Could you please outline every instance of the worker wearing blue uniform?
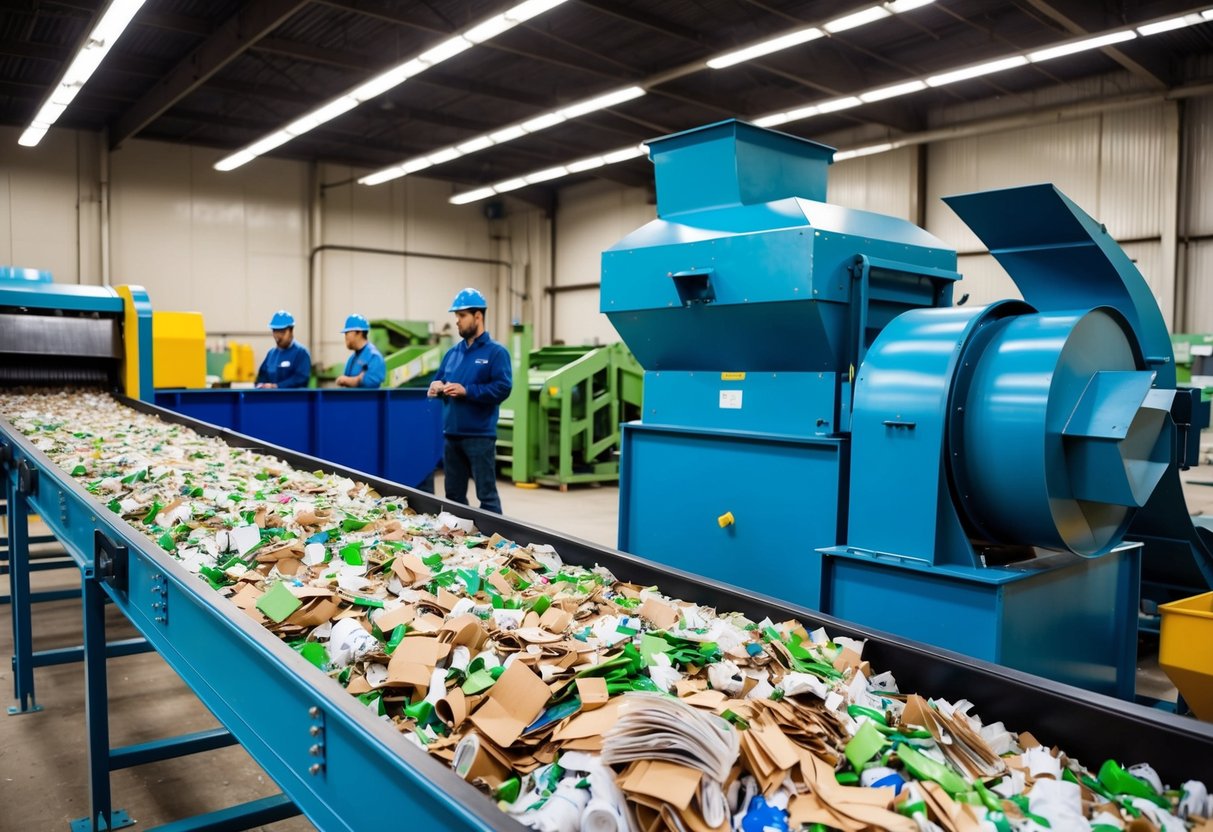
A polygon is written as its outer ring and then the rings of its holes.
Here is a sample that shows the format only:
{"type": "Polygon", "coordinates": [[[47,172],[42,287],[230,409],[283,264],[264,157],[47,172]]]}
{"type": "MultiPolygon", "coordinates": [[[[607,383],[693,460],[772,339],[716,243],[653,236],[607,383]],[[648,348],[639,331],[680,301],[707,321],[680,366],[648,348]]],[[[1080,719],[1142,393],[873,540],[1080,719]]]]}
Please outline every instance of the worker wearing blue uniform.
{"type": "Polygon", "coordinates": [[[386,376],[385,360],[377,348],[368,340],[369,322],[364,316],[356,313],[348,316],[343,331],[347,348],[353,353],[347,361],[343,374],[336,379],[337,386],[356,388],[379,388],[383,383],[386,376]]]}
{"type": "Polygon", "coordinates": [[[257,388],[279,388],[286,389],[307,387],[309,382],[311,367],[310,353],[303,345],[294,340],[295,318],[285,309],[278,311],[273,315],[269,324],[276,346],[270,350],[260,367],[255,382],[257,388]]]}
{"type": "Polygon", "coordinates": [[[467,504],[468,477],[475,481],[477,498],[482,509],[500,513],[501,505],[496,483],[496,437],[499,405],[509,396],[512,388],[511,359],[506,349],[491,338],[485,328],[486,299],[477,289],[467,288],[457,295],[449,311],[456,313],[456,323],[461,340],[446,353],[429,388],[429,397],[443,397],[445,496],[450,501],[467,504]]]}

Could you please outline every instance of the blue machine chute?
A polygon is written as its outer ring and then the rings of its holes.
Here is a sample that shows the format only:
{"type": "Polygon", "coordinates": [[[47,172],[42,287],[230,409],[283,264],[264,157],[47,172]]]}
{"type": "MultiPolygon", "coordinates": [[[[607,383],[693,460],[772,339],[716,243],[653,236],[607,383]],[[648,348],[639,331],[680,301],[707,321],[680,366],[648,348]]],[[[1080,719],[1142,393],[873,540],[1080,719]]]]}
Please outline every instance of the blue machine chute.
{"type": "MultiPolygon", "coordinates": [[[[1181,505],[1155,503],[1153,494],[1178,488],[1177,469],[1191,459],[1206,412],[1191,391],[1176,389],[1170,342],[1160,311],[1143,278],[1105,230],[1049,184],[946,199],[987,245],[1021,289],[1023,299],[977,308],[951,306],[957,254],[943,242],[903,220],[825,203],[829,147],[731,120],[650,142],[657,183],[658,218],[603,253],[601,306],[646,371],[644,418],[624,428],[619,541],[625,550],[903,635],[1119,696],[1132,697],[1141,575],[1147,576],[1145,596],[1167,600],[1167,572],[1207,575],[1211,558],[1181,505]],[[1144,554],[1133,533],[1139,523],[1150,529],[1144,554]]],[[[1213,584],[1191,580],[1192,592],[1213,584]]]]}

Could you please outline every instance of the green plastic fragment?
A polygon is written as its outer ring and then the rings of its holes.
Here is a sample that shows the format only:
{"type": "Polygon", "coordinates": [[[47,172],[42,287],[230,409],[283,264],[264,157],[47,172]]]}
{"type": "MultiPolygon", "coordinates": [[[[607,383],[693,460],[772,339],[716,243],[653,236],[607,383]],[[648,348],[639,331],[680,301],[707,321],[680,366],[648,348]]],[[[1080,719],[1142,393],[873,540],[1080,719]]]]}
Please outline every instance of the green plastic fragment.
{"type": "Polygon", "coordinates": [[[844,752],[847,759],[857,772],[861,772],[867,763],[885,747],[889,744],[871,721],[866,721],[849,741],[844,752]]]}
{"type": "Polygon", "coordinates": [[[443,562],[441,554],[435,553],[422,558],[422,561],[426,566],[432,569],[441,566],[443,562]]]}
{"type": "Polygon", "coordinates": [[[742,730],[746,730],[749,728],[749,724],[747,720],[734,712],[734,711],[727,709],[720,714],[723,718],[742,730]]]}
{"type": "Polygon", "coordinates": [[[947,766],[926,756],[909,745],[900,745],[895,752],[909,773],[919,780],[928,780],[938,783],[950,796],[955,797],[969,791],[969,784],[958,774],[947,766]]]}
{"type": "Polygon", "coordinates": [[[479,591],[482,582],[479,574],[473,569],[459,569],[457,572],[459,578],[463,581],[467,588],[467,595],[474,595],[479,591]]]}
{"type": "Polygon", "coordinates": [[[107,504],[107,508],[113,512],[117,514],[121,514],[121,506],[120,502],[116,499],[111,499],[107,504]]]}
{"type": "Polygon", "coordinates": [[[402,623],[392,630],[391,634],[386,641],[385,652],[390,656],[399,645],[408,630],[407,625],[402,623]]]}
{"type": "Polygon", "coordinates": [[[461,687],[461,689],[465,695],[474,695],[482,692],[488,689],[494,685],[497,680],[492,676],[491,671],[482,668],[470,673],[461,687]]]}
{"type": "Polygon", "coordinates": [[[543,615],[550,606],[552,601],[548,595],[539,595],[530,605],[530,609],[539,615],[543,615]]]}
{"type": "Polygon", "coordinates": [[[170,552],[175,551],[176,545],[173,536],[169,533],[166,532],[158,537],[157,542],[165,551],[170,552]]]}
{"type": "Polygon", "coordinates": [[[354,542],[344,546],[339,550],[339,554],[346,563],[350,565],[363,565],[364,561],[361,554],[362,547],[360,542],[354,542]]]}
{"type": "Polygon", "coordinates": [[[1169,811],[1170,807],[1169,801],[1157,794],[1148,783],[1125,770],[1115,760],[1106,760],[1101,767],[1098,776],[1099,782],[1105,786],[1109,792],[1115,795],[1126,795],[1144,798],[1169,811]]]}
{"type": "Polygon", "coordinates": [[[74,477],[84,476],[87,472],[87,468],[83,465],[77,465],[71,470],[71,475],[74,477]]]}
{"type": "Polygon", "coordinates": [[[302,601],[291,592],[284,583],[279,582],[274,584],[271,588],[256,601],[255,607],[269,618],[277,623],[284,621],[302,605],[302,601]]]}
{"type": "Polygon", "coordinates": [[[329,657],[325,646],[317,642],[305,642],[300,643],[295,648],[305,659],[318,668],[323,669],[329,662],[329,657]]]}
{"type": "Polygon", "coordinates": [[[154,500],[150,508],[143,518],[143,522],[149,524],[153,523],[156,517],[164,507],[162,503],[158,500],[154,500]]]}
{"type": "Polygon", "coordinates": [[[508,803],[512,803],[516,801],[520,795],[521,783],[519,776],[514,776],[502,782],[495,794],[496,799],[508,803]]]}

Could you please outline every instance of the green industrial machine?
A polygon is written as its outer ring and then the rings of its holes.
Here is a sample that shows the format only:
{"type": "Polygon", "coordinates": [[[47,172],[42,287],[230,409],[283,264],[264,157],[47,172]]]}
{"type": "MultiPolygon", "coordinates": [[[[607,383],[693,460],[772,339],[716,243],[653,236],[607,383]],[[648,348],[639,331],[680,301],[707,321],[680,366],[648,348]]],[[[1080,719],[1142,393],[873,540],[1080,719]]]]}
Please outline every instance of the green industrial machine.
{"type": "MultiPolygon", "coordinates": [[[[384,355],[387,374],[383,387],[415,387],[427,385],[450,344],[450,337],[435,334],[429,321],[376,319],[370,321],[369,341],[384,355]]],[[[313,366],[313,386],[329,386],[342,374],[345,365],[344,361],[324,369],[313,366]]]]}
{"type": "Polygon", "coordinates": [[[1175,359],[1177,383],[1205,388],[1201,398],[1208,400],[1213,389],[1213,334],[1197,333],[1172,333],[1171,338],[1175,359]]]}
{"type": "Polygon", "coordinates": [[[532,350],[531,325],[514,325],[508,349],[512,357],[514,382],[512,394],[501,407],[498,425],[497,458],[503,474],[518,484],[556,485],[563,491],[572,483],[618,481],[620,422],[639,416],[643,382],[643,371],[623,343],[595,347],[558,345],[532,350]]]}

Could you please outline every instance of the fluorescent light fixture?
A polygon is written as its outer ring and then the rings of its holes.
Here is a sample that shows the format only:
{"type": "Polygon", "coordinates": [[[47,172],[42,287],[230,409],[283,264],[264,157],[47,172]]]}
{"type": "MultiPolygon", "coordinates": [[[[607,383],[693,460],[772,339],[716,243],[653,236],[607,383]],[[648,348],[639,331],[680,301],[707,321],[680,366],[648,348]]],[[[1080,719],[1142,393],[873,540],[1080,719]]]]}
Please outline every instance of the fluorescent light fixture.
{"type": "Polygon", "coordinates": [[[731,52],[710,59],[706,62],[708,67],[715,69],[720,69],[750,60],[768,54],[786,49],[823,37],[824,33],[816,27],[809,27],[786,34],[731,52]]]}
{"type": "MultiPolygon", "coordinates": [[[[262,148],[265,138],[222,159],[213,166],[218,170],[228,171],[247,163],[254,158],[294,137],[305,133],[371,99],[401,84],[424,71],[504,32],[519,24],[561,4],[568,0],[526,0],[507,11],[489,18],[436,44],[420,54],[375,76],[344,94],[305,114],[277,133],[285,133],[287,138],[262,148]]],[[[387,170],[407,170],[408,163],[380,171],[358,181],[369,184],[386,181],[394,176],[382,177],[387,170]]],[[[124,4],[141,5],[145,0],[116,0],[112,7],[124,4]]],[[[449,148],[433,154],[447,154],[449,148]]],[[[458,151],[452,159],[467,151],[458,151]]]]}
{"type": "Polygon", "coordinates": [[[566,0],[528,0],[503,13],[504,18],[515,24],[522,23],[559,5],[566,0]]]}
{"type": "Polygon", "coordinates": [[[1032,62],[1041,62],[1122,42],[1134,39],[1138,36],[1132,29],[1128,29],[1064,44],[1032,52],[1027,57],[1032,62]]]}
{"type": "Polygon", "coordinates": [[[516,23],[506,18],[505,14],[499,14],[484,21],[465,32],[463,36],[473,43],[478,44],[488,40],[511,29],[516,23]]]}
{"type": "Polygon", "coordinates": [[[520,125],[512,125],[489,134],[489,138],[496,144],[512,141],[526,134],[527,131],[523,129],[520,125]]]}
{"type": "Polygon", "coordinates": [[[602,155],[605,165],[613,164],[639,157],[647,154],[647,148],[643,143],[633,146],[610,152],[602,155]]]}
{"type": "Polygon", "coordinates": [[[837,18],[824,24],[822,28],[833,34],[855,28],[891,16],[891,10],[883,6],[874,6],[837,18]]]}
{"type": "Polygon", "coordinates": [[[920,80],[906,82],[880,88],[863,93],[858,96],[866,104],[920,91],[926,88],[926,83],[920,80]]]}
{"type": "Polygon", "coordinates": [[[1026,65],[1029,60],[1024,56],[1019,55],[1007,58],[1000,59],[931,76],[926,79],[926,84],[931,87],[936,87],[1026,65]]]}
{"type": "Polygon", "coordinates": [[[40,142],[48,130],[50,125],[35,121],[22,133],[18,140],[18,144],[29,147],[34,147],[40,142]]]}
{"type": "Polygon", "coordinates": [[[853,96],[849,96],[818,103],[811,108],[813,115],[833,112],[861,105],[863,102],[860,98],[853,96]]]}
{"type": "MultiPolygon", "coordinates": [[[[474,137],[460,144],[438,150],[423,157],[435,165],[543,130],[575,117],[581,116],[643,96],[647,92],[640,86],[629,86],[587,99],[481,136],[474,137]]],[[[402,165],[396,165],[357,180],[363,184],[379,184],[395,176],[384,178],[380,175],[390,170],[397,171],[396,176],[403,176],[410,172],[408,161],[402,165]]]]}
{"type": "Polygon", "coordinates": [[[449,201],[453,204],[460,205],[481,200],[491,196],[496,193],[492,187],[485,187],[452,196],[449,201]]]}
{"type": "Polygon", "coordinates": [[[1183,28],[1205,22],[1210,12],[1205,12],[1204,15],[1197,13],[1193,13],[1137,27],[1136,32],[1143,37],[1183,28]]]}
{"type": "Polygon", "coordinates": [[[566,119],[571,119],[620,104],[644,95],[646,91],[640,86],[630,86],[565,107],[558,112],[566,119]]]}
{"type": "Polygon", "coordinates": [[[391,89],[423,71],[431,66],[417,59],[412,59],[372,78],[350,91],[348,95],[360,102],[365,102],[391,89]]]}
{"type": "Polygon", "coordinates": [[[526,179],[522,177],[519,177],[504,181],[493,186],[494,193],[501,193],[517,189],[523,187],[527,184],[526,179]]]}
{"type": "Polygon", "coordinates": [[[538,132],[561,123],[567,119],[559,112],[549,112],[528,120],[521,123],[520,127],[527,133],[531,133],[538,132]]]}
{"type": "Polygon", "coordinates": [[[753,123],[760,127],[775,127],[787,123],[790,119],[787,113],[776,113],[754,119],[753,123]]]}
{"type": "Polygon", "coordinates": [[[593,156],[570,163],[566,166],[570,173],[578,173],[602,167],[606,164],[605,160],[600,156],[593,156]]]}
{"type": "Polygon", "coordinates": [[[356,107],[359,102],[349,95],[338,98],[287,125],[283,130],[293,136],[298,136],[356,107]]]}
{"type": "Polygon", "coordinates": [[[569,171],[567,167],[562,165],[554,167],[527,175],[523,177],[528,184],[534,184],[568,175],[569,171]]]}
{"type": "Polygon", "coordinates": [[[385,182],[399,175],[398,168],[389,168],[363,178],[358,181],[373,185],[385,182]]]}
{"type": "Polygon", "coordinates": [[[95,71],[136,14],[144,4],[145,0],[114,0],[105,9],[101,17],[89,33],[62,76],[27,128],[18,139],[19,144],[29,147],[37,145],[95,71]]]}
{"type": "Polygon", "coordinates": [[[416,59],[426,64],[434,65],[447,60],[474,46],[472,41],[460,35],[456,35],[419,55],[416,59]]]}
{"type": "Polygon", "coordinates": [[[433,164],[428,157],[420,157],[408,161],[399,166],[400,171],[404,174],[414,173],[429,167],[433,164]]]}
{"type": "Polygon", "coordinates": [[[492,146],[496,143],[488,136],[479,136],[460,144],[455,147],[462,155],[474,153],[492,146]]]}
{"type": "Polygon", "coordinates": [[[456,147],[449,147],[438,151],[426,157],[432,166],[446,163],[462,156],[462,154],[456,147]]]}
{"type": "Polygon", "coordinates": [[[894,149],[894,143],[883,143],[844,151],[836,152],[833,158],[835,162],[843,161],[848,159],[881,153],[894,149]]]}

